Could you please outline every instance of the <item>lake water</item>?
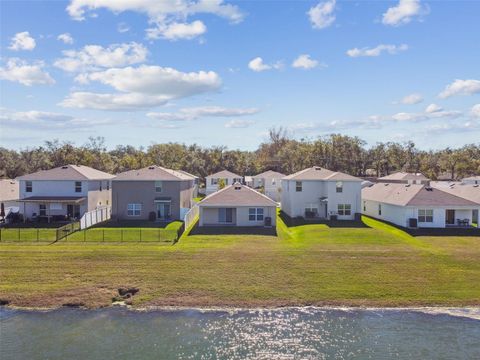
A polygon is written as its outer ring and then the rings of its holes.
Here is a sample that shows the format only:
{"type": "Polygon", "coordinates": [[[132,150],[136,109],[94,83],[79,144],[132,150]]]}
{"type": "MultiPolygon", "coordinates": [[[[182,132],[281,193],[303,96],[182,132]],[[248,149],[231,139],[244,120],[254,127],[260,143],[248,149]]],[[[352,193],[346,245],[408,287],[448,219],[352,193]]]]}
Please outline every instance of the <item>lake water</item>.
{"type": "Polygon", "coordinates": [[[343,310],[311,308],[290,308],[270,310],[208,311],[188,310],[139,312],[122,309],[107,309],[90,311],[75,309],[64,309],[45,312],[35,312],[0,309],[0,356],[1,360],[20,359],[236,359],[458,359],[480,359],[480,320],[441,314],[432,314],[403,310],[343,310]]]}

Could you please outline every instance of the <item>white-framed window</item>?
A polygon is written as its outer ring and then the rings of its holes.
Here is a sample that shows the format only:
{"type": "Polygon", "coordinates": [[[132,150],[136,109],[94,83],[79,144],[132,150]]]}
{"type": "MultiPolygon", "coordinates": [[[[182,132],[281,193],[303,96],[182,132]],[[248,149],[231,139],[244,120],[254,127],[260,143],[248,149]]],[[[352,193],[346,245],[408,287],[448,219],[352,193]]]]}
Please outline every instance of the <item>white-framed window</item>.
{"type": "Polygon", "coordinates": [[[162,192],[162,188],[163,186],[162,181],[155,181],[155,192],[160,193],[162,192]]]}
{"type": "Polygon", "coordinates": [[[99,191],[102,191],[102,183],[104,182],[100,181],[99,182],[99,191]]]}
{"type": "Polygon", "coordinates": [[[305,217],[317,217],[318,215],[318,208],[316,204],[307,204],[305,207],[305,217]]]}
{"type": "Polygon", "coordinates": [[[77,193],[81,193],[82,191],[82,182],[80,181],[75,181],[75,192],[77,193]]]}
{"type": "Polygon", "coordinates": [[[217,185],[218,183],[218,178],[211,178],[211,185],[217,185]]]}
{"type": "Polygon", "coordinates": [[[425,223],[433,223],[433,209],[419,209],[418,212],[418,222],[425,223]]]}
{"type": "Polygon", "coordinates": [[[338,215],[344,216],[348,216],[351,215],[351,204],[338,204],[338,215]]]}
{"type": "Polygon", "coordinates": [[[39,204],[39,215],[42,216],[46,216],[47,214],[46,212],[47,208],[46,204],[39,204]]]}
{"type": "Polygon", "coordinates": [[[264,217],[264,209],[262,208],[249,208],[249,221],[263,221],[264,217]]]}
{"type": "Polygon", "coordinates": [[[363,201],[363,211],[366,211],[366,201],[363,201]]]}
{"type": "Polygon", "coordinates": [[[378,204],[378,215],[382,215],[382,208],[381,204],[378,204]]]}
{"type": "Polygon", "coordinates": [[[127,215],[130,216],[140,216],[142,205],[133,203],[134,204],[128,204],[127,207],[127,215]]]}
{"type": "Polygon", "coordinates": [[[302,192],[302,182],[300,181],[296,181],[296,192],[302,192]]]}
{"type": "Polygon", "coordinates": [[[32,181],[26,181],[25,184],[25,192],[32,192],[33,186],[32,181]]]}
{"type": "Polygon", "coordinates": [[[343,191],[343,182],[341,181],[337,181],[336,184],[336,192],[338,193],[342,193],[343,191]]]}
{"type": "Polygon", "coordinates": [[[106,185],[106,189],[107,191],[110,190],[110,181],[107,180],[106,185]]]}

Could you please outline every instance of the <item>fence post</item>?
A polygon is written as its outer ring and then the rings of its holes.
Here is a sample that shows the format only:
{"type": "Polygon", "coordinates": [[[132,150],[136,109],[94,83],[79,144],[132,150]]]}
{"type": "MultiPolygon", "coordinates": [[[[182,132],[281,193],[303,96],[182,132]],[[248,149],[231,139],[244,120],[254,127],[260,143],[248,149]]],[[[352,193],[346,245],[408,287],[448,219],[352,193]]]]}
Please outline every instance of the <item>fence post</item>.
{"type": "Polygon", "coordinates": [[[123,242],[123,234],[124,230],[122,228],[121,230],[121,242],[123,242]]]}
{"type": "Polygon", "coordinates": [[[37,228],[37,242],[39,242],[39,228],[37,228]]]}
{"type": "Polygon", "coordinates": [[[104,228],[102,232],[103,234],[103,242],[105,242],[105,232],[104,228]]]}
{"type": "Polygon", "coordinates": [[[2,230],[0,227],[0,243],[2,240],[2,230]]]}
{"type": "Polygon", "coordinates": [[[20,241],[20,228],[18,228],[18,241],[20,241]]]}
{"type": "Polygon", "coordinates": [[[140,229],[140,243],[142,240],[142,229],[140,229]]]}
{"type": "Polygon", "coordinates": [[[161,239],[161,236],[160,227],[158,230],[158,240],[160,243],[161,239]]]}
{"type": "Polygon", "coordinates": [[[84,234],[84,242],[86,242],[86,231],[88,230],[85,229],[83,230],[84,234]]]}

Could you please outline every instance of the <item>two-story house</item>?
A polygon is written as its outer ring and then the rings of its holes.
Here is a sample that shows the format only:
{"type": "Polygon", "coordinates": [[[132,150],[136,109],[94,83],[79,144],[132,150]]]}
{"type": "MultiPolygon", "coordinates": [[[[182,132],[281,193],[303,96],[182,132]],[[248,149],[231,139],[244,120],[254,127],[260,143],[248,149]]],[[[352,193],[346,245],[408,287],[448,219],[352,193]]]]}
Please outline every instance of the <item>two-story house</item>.
{"type": "Polygon", "coordinates": [[[112,210],[112,218],[119,220],[153,220],[164,221],[183,220],[184,215],[193,206],[193,197],[196,186],[194,176],[183,172],[169,169],[158,166],[151,166],[141,169],[127,171],[119,174],[112,180],[112,199],[113,203],[112,210]]]}
{"type": "Polygon", "coordinates": [[[308,219],[327,219],[352,220],[359,216],[361,212],[361,187],[362,179],[340,172],[336,172],[316,166],[299,171],[282,179],[282,211],[292,218],[297,217],[302,217],[308,219]]]}
{"type": "Polygon", "coordinates": [[[220,190],[219,186],[223,181],[223,185],[226,186],[232,185],[235,183],[243,183],[242,176],[238,175],[227,170],[222,170],[222,171],[206,176],[206,196],[220,190]]]}
{"type": "Polygon", "coordinates": [[[269,170],[252,177],[253,188],[262,190],[265,195],[271,199],[277,202],[281,201],[281,179],[286,175],[272,170],[269,170]]]}
{"type": "Polygon", "coordinates": [[[111,180],[114,176],[87,166],[79,165],[67,165],[18,177],[20,188],[19,193],[20,210],[24,217],[25,221],[43,217],[49,221],[56,220],[78,219],[86,212],[94,210],[98,207],[111,205],[111,180]]]}

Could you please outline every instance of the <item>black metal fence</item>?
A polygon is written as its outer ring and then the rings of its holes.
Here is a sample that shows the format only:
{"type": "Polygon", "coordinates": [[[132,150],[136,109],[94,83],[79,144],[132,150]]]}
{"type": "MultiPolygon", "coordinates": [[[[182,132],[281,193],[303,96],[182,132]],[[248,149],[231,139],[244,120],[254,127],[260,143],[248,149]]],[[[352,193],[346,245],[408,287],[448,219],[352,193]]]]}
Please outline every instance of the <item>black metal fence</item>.
{"type": "Polygon", "coordinates": [[[56,241],[60,240],[75,232],[80,230],[80,222],[72,222],[74,223],[67,224],[61,227],[56,229],[56,241]]]}

